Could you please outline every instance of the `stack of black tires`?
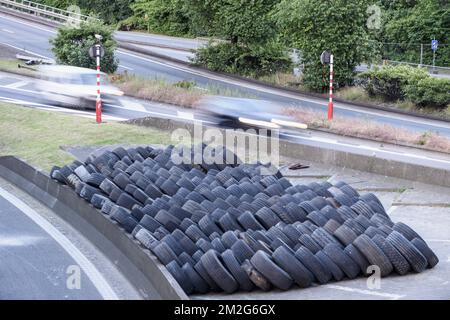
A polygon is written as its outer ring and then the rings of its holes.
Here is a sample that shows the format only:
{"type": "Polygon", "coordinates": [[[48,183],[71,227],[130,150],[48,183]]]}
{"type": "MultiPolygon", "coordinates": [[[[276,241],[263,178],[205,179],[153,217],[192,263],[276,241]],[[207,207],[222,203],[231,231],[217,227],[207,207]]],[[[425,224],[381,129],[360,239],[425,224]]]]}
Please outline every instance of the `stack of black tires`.
{"type": "MultiPolygon", "coordinates": [[[[307,185],[293,185],[277,171],[274,175],[263,175],[268,167],[261,164],[238,164],[239,160],[234,155],[229,163],[229,153],[225,148],[214,155],[224,158],[224,164],[205,162],[198,165],[176,164],[172,161],[173,145],[162,150],[149,147],[119,148],[96,157],[91,156],[83,163],[76,161],[62,168],[54,167],[50,177],[73,188],[77,194],[117,222],[125,231],[131,234],[163,263],[187,294],[223,291],[230,293],[237,291],[266,290],[273,288],[287,290],[295,284],[301,288],[366,275],[377,267],[382,277],[394,273],[403,275],[409,272],[421,272],[436,265],[439,260],[420,236],[405,224],[392,222],[377,197],[370,193],[361,195],[347,183],[314,182],[307,185]]],[[[192,157],[196,151],[192,148],[192,157]]]]}

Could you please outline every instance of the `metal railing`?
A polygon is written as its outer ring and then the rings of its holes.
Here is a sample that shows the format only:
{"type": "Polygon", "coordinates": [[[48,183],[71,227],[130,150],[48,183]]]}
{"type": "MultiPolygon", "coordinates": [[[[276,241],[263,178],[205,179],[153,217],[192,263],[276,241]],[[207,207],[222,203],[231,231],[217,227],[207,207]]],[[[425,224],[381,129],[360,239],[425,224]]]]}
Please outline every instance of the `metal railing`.
{"type": "Polygon", "coordinates": [[[0,7],[39,17],[45,19],[50,20],[54,22],[62,24],[73,23],[78,23],[86,21],[92,17],[80,14],[77,10],[69,11],[71,10],[64,10],[42,4],[30,1],[20,0],[0,0],[0,7]]]}

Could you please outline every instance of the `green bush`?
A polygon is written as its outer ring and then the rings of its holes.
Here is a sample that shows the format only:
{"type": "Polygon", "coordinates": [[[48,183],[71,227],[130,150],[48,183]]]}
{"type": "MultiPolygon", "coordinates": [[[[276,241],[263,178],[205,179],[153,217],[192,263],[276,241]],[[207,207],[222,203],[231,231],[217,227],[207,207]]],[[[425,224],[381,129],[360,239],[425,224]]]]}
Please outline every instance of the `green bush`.
{"type": "Polygon", "coordinates": [[[429,76],[426,70],[403,65],[399,65],[397,66],[386,66],[382,68],[376,68],[360,74],[358,77],[358,83],[372,96],[380,96],[389,101],[403,100],[405,97],[405,89],[408,84],[413,84],[429,76]]]}
{"type": "Polygon", "coordinates": [[[211,43],[207,46],[198,50],[196,55],[193,60],[194,64],[200,65],[212,70],[217,71],[237,74],[247,76],[259,77],[277,72],[287,71],[291,67],[292,63],[284,47],[274,42],[270,42],[264,45],[237,45],[229,43],[223,43],[215,44],[211,43]]]}
{"type": "Polygon", "coordinates": [[[52,50],[58,63],[94,69],[96,68],[96,60],[89,57],[89,48],[96,43],[95,34],[99,34],[103,36],[102,44],[105,50],[105,54],[101,61],[101,68],[103,72],[109,73],[113,73],[117,70],[118,62],[114,54],[116,47],[116,42],[113,37],[113,29],[96,20],[81,23],[80,27],[69,27],[65,26],[58,29],[58,32],[55,38],[49,41],[53,46],[52,50]]]}
{"type": "Polygon", "coordinates": [[[444,109],[450,102],[450,79],[444,78],[440,78],[428,77],[418,81],[417,83],[412,83],[406,86],[405,89],[406,98],[410,100],[417,105],[422,107],[425,106],[430,106],[444,109]]]}

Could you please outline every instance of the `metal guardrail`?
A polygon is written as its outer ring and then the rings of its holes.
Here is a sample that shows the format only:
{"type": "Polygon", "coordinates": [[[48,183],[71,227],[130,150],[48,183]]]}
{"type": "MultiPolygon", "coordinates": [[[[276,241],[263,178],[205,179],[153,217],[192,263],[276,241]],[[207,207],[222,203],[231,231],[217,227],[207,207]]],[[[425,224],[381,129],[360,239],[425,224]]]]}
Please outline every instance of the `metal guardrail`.
{"type": "Polygon", "coordinates": [[[30,1],[20,0],[0,0],[0,6],[11,10],[18,11],[45,19],[62,24],[67,24],[84,22],[92,17],[80,14],[77,10],[69,11],[71,10],[64,10],[42,4],[30,1]]]}

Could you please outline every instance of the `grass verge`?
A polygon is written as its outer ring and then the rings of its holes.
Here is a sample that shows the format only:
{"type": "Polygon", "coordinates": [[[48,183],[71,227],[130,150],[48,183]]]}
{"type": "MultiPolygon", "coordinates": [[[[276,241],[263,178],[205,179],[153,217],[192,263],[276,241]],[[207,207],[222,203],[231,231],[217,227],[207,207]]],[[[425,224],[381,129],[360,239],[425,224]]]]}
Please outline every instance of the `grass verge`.
{"type": "Polygon", "coordinates": [[[49,171],[53,165],[65,165],[74,159],[71,155],[62,150],[61,146],[91,145],[128,144],[154,144],[167,143],[170,138],[170,134],[158,130],[115,122],[96,124],[94,120],[69,115],[65,115],[8,104],[0,103],[0,155],[15,155],[44,170],[49,171]]]}
{"type": "Polygon", "coordinates": [[[450,153],[450,139],[431,132],[418,133],[388,125],[382,124],[366,119],[356,119],[344,117],[334,117],[333,121],[329,121],[324,118],[323,114],[315,111],[295,108],[286,108],[285,113],[293,117],[297,120],[308,125],[309,128],[323,130],[340,135],[360,138],[373,140],[381,142],[421,148],[439,152],[450,153]]]}
{"type": "Polygon", "coordinates": [[[0,59],[0,71],[8,72],[13,73],[20,74],[26,76],[35,76],[35,71],[28,69],[24,68],[20,68],[17,66],[23,62],[16,59],[0,59]]]}

